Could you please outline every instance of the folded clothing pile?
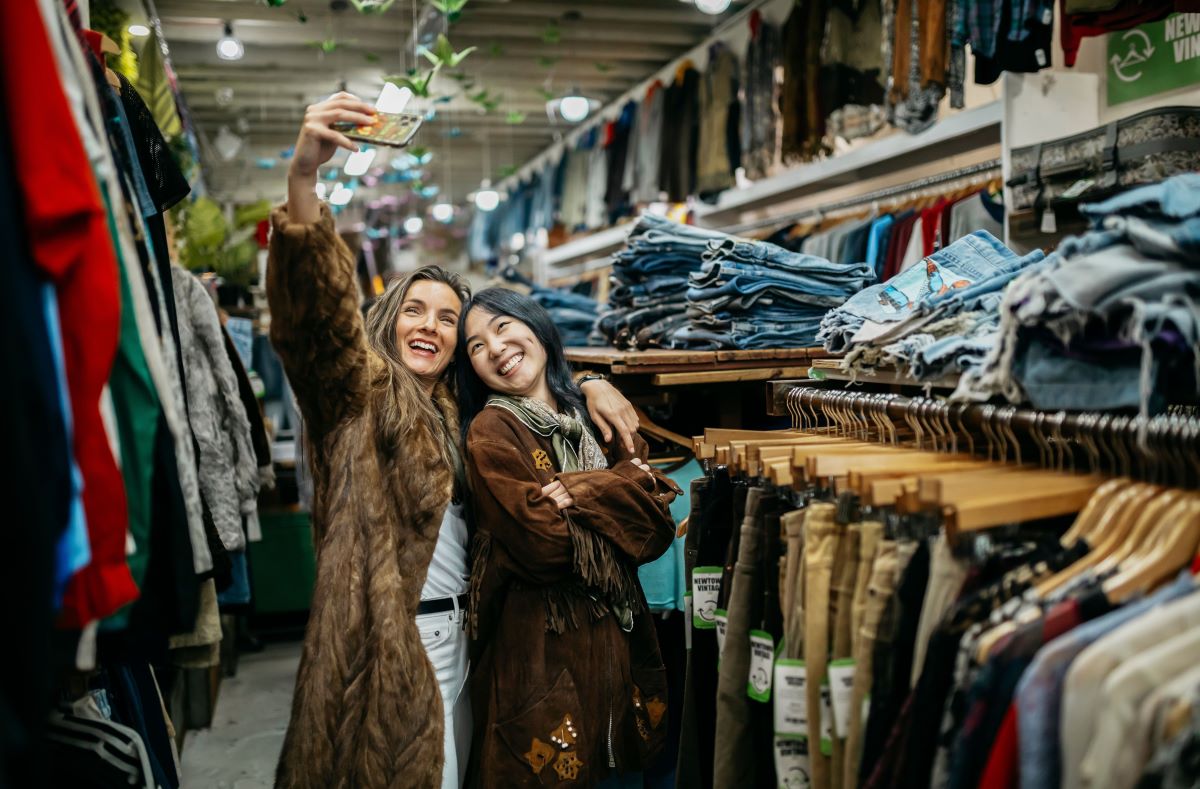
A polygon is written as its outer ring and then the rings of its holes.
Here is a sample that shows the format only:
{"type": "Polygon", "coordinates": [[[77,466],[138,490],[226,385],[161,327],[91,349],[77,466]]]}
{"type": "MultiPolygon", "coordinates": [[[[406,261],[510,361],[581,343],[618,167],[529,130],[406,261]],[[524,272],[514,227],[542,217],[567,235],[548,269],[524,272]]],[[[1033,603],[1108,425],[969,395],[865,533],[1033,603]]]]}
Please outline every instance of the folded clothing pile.
{"type": "Polygon", "coordinates": [[[1000,307],[999,338],[981,366],[962,379],[955,397],[982,400],[999,395],[1013,402],[1030,401],[1036,408],[1101,410],[1138,407],[1143,415],[1163,410],[1167,404],[1196,398],[1200,384],[1200,174],[1187,173],[1080,208],[1093,229],[1081,236],[1065,239],[1045,264],[1018,277],[1008,288],[1000,307]]]}
{"type": "Polygon", "coordinates": [[[691,324],[675,333],[671,339],[672,347],[713,349],[724,348],[744,350],[814,346],[821,319],[829,308],[839,305],[874,281],[874,272],[865,262],[837,263],[816,256],[793,252],[767,242],[727,238],[709,241],[701,270],[690,275],[687,296],[687,315],[691,324]]]}
{"type": "Polygon", "coordinates": [[[866,289],[826,315],[821,324],[820,339],[828,350],[845,353],[840,366],[847,371],[869,371],[877,367],[893,368],[917,380],[924,381],[964,371],[980,365],[999,336],[999,304],[1005,287],[1024,270],[1043,262],[1044,254],[1039,250],[1021,258],[985,229],[967,235],[882,283],[866,289]]]}
{"type": "Polygon", "coordinates": [[[670,347],[670,339],[675,331],[688,325],[687,308],[688,274],[700,269],[709,241],[729,238],[722,233],[680,224],[652,214],[643,214],[634,225],[625,247],[613,255],[612,287],[609,298],[610,310],[599,318],[591,338],[594,344],[628,348],[670,347]]]}
{"type": "Polygon", "coordinates": [[[600,312],[600,305],[596,300],[578,293],[535,286],[531,291],[530,296],[548,311],[559,331],[564,345],[568,347],[585,346],[589,344],[589,336],[600,312]]]}

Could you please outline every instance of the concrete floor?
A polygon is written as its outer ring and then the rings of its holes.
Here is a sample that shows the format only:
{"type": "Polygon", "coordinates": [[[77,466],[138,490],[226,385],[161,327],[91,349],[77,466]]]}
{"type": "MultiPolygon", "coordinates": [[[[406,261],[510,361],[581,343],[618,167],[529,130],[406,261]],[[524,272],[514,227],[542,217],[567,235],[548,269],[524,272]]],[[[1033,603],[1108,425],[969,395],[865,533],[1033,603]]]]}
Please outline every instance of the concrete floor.
{"type": "Polygon", "coordinates": [[[222,681],[211,729],[187,732],[182,754],[182,786],[186,789],[269,789],[273,784],[275,770],[290,712],[295,679],[302,643],[269,644],[261,653],[240,656],[237,676],[222,681]]]}

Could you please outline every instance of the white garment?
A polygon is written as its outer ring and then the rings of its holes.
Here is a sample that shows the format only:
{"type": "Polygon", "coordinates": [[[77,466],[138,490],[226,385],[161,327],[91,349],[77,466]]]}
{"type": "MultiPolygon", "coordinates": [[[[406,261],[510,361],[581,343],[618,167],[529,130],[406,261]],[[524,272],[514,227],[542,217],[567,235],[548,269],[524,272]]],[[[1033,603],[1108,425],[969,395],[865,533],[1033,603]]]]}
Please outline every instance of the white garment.
{"type": "Polygon", "coordinates": [[[1092,741],[1103,702],[1101,690],[1107,677],[1125,661],[1143,653],[1186,629],[1200,626],[1200,593],[1192,593],[1186,597],[1158,607],[1107,634],[1083,650],[1072,662],[1064,681],[1060,729],[1060,740],[1062,748],[1062,784],[1064,788],[1081,786],[1083,781],[1080,769],[1092,741]]]}
{"type": "Polygon", "coordinates": [[[450,503],[445,511],[434,552],[420,597],[422,601],[456,596],[466,593],[469,585],[468,547],[468,529],[463,514],[463,505],[450,503]]]}
{"type": "Polygon", "coordinates": [[[470,751],[472,720],[469,697],[465,687],[469,667],[467,634],[464,627],[465,613],[456,603],[453,611],[416,616],[416,621],[422,642],[434,667],[442,697],[444,714],[444,758],[441,789],[457,789],[463,785],[470,751]]]}
{"type": "Polygon", "coordinates": [[[1135,728],[1139,706],[1155,689],[1200,662],[1200,631],[1193,629],[1178,634],[1163,643],[1128,660],[1110,674],[1103,684],[1102,704],[1096,725],[1095,735],[1081,766],[1081,775],[1086,786],[1102,789],[1133,789],[1144,767],[1140,750],[1127,740],[1135,728]]]}
{"type": "Polygon", "coordinates": [[[1179,700],[1194,698],[1200,686],[1200,665],[1196,665],[1155,690],[1142,702],[1138,715],[1136,727],[1130,738],[1132,745],[1140,749],[1140,760],[1143,765],[1149,761],[1159,744],[1165,741],[1161,730],[1166,712],[1179,700]]]}
{"type": "Polygon", "coordinates": [[[898,270],[901,272],[919,263],[924,259],[923,222],[923,218],[918,218],[913,226],[912,233],[907,246],[898,270]]]}

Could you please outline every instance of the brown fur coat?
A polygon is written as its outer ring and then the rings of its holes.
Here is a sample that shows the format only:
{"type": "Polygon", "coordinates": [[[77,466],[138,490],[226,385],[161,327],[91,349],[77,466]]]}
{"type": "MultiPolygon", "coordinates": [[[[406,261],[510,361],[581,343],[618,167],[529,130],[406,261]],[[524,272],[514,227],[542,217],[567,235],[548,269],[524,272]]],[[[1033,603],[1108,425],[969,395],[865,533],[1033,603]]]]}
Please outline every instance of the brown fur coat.
{"type": "MultiPolygon", "coordinates": [[[[452,488],[452,474],[440,451],[436,429],[417,419],[401,425],[397,415],[403,388],[392,381],[385,362],[369,348],[360,314],[353,256],[339,238],[326,207],[319,222],[311,225],[290,222],[283,208],[275,210],[266,288],[272,317],[271,339],[281,358],[305,420],[314,483],[313,526],[317,557],[317,577],[288,729],[276,776],[277,787],[439,787],[443,754],[443,715],[438,683],[415,626],[416,608],[452,488]]],[[[457,435],[457,410],[448,392],[440,386],[434,397],[451,433],[457,435]]]]}

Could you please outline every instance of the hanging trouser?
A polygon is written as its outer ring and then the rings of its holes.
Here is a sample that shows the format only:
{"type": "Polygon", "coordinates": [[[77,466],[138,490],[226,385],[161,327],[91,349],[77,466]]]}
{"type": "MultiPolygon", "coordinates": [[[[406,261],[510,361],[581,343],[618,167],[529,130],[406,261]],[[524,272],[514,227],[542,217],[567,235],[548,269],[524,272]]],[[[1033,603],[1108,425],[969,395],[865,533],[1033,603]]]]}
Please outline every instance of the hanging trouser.
{"type": "Polygon", "coordinates": [[[788,600],[787,604],[789,613],[786,618],[784,656],[789,659],[803,659],[805,619],[804,607],[805,555],[805,536],[804,525],[808,509],[801,509],[784,515],[782,520],[788,535],[788,580],[786,588],[790,590],[787,596],[788,600]]]}
{"type": "Polygon", "coordinates": [[[759,624],[754,620],[754,608],[761,595],[760,554],[762,539],[761,488],[750,488],[746,500],[746,515],[742,522],[737,561],[734,568],[727,606],[728,623],[719,669],[713,779],[715,787],[756,786],[751,723],[751,699],[746,695],[750,664],[750,631],[759,624]]]}
{"type": "MultiPolygon", "coordinates": [[[[859,558],[860,525],[852,524],[846,528],[844,535],[840,541],[833,571],[831,597],[831,617],[832,631],[830,660],[834,661],[850,659],[852,655],[852,610],[859,558]]],[[[839,720],[837,707],[831,704],[835,719],[832,728],[832,750],[830,764],[830,786],[834,789],[841,789],[844,760],[844,739],[841,735],[847,728],[848,721],[839,720]]],[[[834,678],[830,677],[832,694],[834,678]]]]}
{"type": "Polygon", "coordinates": [[[851,707],[850,723],[844,756],[843,785],[847,789],[858,785],[863,739],[869,714],[869,697],[873,674],[873,658],[884,612],[894,591],[898,576],[897,543],[891,540],[879,540],[874,557],[859,634],[854,653],[856,668],[851,707]]]}
{"type": "Polygon", "coordinates": [[[926,651],[934,630],[946,615],[954,606],[967,575],[968,563],[954,556],[945,533],[940,533],[935,539],[931,553],[929,580],[921,610],[914,651],[911,678],[911,687],[915,688],[924,663],[926,651]]]}
{"type": "Polygon", "coordinates": [[[805,632],[804,659],[806,667],[807,714],[809,733],[809,757],[812,789],[831,789],[829,753],[822,747],[823,689],[827,674],[830,638],[830,592],[833,569],[841,536],[834,520],[835,505],[826,503],[811,504],[805,522],[805,632]]]}

